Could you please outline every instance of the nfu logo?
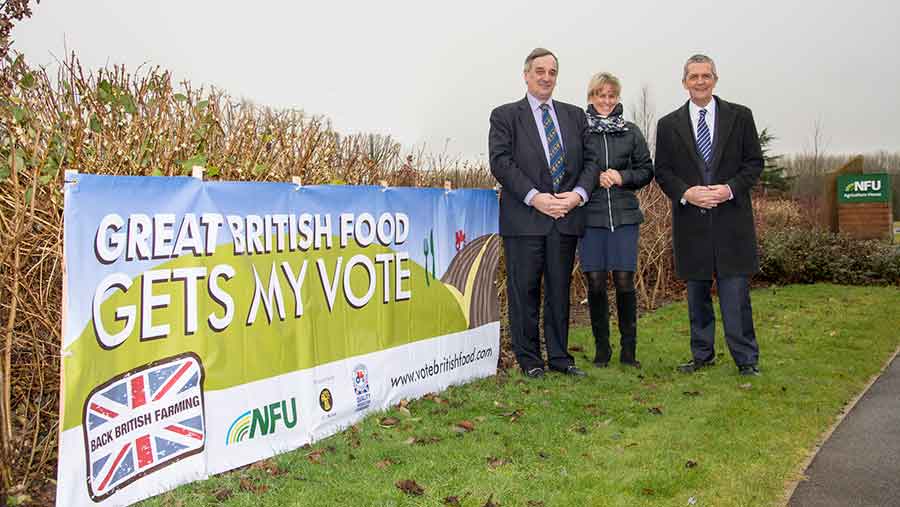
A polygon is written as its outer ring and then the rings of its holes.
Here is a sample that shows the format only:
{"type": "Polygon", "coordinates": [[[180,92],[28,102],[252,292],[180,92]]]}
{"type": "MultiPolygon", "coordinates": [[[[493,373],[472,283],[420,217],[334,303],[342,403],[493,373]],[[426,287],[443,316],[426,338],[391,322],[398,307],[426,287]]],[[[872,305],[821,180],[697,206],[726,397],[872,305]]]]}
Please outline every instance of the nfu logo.
{"type": "Polygon", "coordinates": [[[881,180],[862,180],[848,183],[845,188],[845,192],[867,192],[872,191],[877,192],[882,190],[882,184],[881,180]]]}
{"type": "Polygon", "coordinates": [[[226,445],[232,444],[246,440],[275,433],[281,426],[288,429],[293,428],[297,422],[296,398],[291,398],[289,406],[287,399],[249,410],[235,419],[230,426],[226,436],[226,445]]]}

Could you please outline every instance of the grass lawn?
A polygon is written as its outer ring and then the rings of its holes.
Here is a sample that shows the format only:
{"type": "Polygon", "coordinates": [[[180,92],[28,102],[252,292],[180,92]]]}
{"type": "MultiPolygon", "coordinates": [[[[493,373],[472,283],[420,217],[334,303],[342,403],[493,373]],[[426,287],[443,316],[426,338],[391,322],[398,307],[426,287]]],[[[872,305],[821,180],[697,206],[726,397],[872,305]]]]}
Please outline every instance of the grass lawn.
{"type": "Polygon", "coordinates": [[[303,449],[183,487],[143,503],[149,506],[231,505],[236,506],[486,506],[542,506],[707,506],[765,506],[782,504],[786,482],[802,474],[800,467],[820,436],[900,344],[900,291],[895,287],[852,287],[817,285],[762,289],[752,293],[763,375],[751,380],[738,376],[719,329],[717,365],[693,376],[677,373],[674,366],[690,358],[686,303],[672,304],[640,319],[638,353],[643,370],[626,369],[615,363],[608,369],[592,368],[593,341],[588,328],[574,329],[570,341],[578,364],[590,374],[585,380],[552,375],[540,380],[527,380],[517,371],[451,389],[432,399],[417,400],[384,414],[372,415],[352,429],[303,449]],[[396,486],[400,480],[412,480],[425,491],[420,495],[407,494],[396,486]],[[400,421],[388,427],[379,423],[387,416],[400,421]],[[474,428],[466,432],[456,424],[468,420],[474,428]]]}

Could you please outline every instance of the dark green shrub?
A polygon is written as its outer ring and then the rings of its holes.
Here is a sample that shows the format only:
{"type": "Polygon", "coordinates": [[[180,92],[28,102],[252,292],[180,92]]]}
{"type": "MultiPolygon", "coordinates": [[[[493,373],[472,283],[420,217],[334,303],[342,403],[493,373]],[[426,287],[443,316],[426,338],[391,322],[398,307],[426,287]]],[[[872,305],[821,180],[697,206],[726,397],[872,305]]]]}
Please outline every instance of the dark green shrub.
{"type": "Polygon", "coordinates": [[[787,227],[789,228],[767,230],[760,238],[760,254],[761,272],[759,278],[778,284],[828,282],[853,285],[880,284],[900,284],[900,249],[884,242],[871,240],[856,240],[846,236],[808,227],[787,227]]]}

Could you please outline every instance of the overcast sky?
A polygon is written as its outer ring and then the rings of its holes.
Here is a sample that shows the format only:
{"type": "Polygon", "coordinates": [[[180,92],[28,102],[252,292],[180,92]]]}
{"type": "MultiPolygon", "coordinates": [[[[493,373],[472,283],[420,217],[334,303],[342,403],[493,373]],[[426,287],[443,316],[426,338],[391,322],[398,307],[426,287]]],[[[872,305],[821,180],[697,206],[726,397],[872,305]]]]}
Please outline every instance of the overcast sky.
{"type": "Polygon", "coordinates": [[[213,85],[262,105],[297,108],[330,117],[342,132],[378,132],[392,135],[408,148],[424,142],[430,151],[443,151],[472,160],[486,160],[488,120],[492,107],[524,97],[522,60],[534,46],[551,48],[560,59],[560,78],[553,98],[584,106],[586,85],[592,73],[609,70],[621,78],[627,117],[642,85],[648,84],[658,118],[687,100],[680,82],[683,60],[698,51],[715,58],[720,78],[716,91],[722,98],[750,106],[759,128],[768,127],[778,138],[774,151],[786,153],[810,151],[814,122],[820,121],[827,152],[900,151],[900,67],[896,59],[900,45],[900,8],[896,2],[777,1],[599,2],[386,1],[248,2],[220,1],[44,0],[34,8],[34,16],[14,28],[15,47],[33,64],[52,65],[68,51],[75,51],[86,68],[125,63],[130,71],[141,65],[158,65],[197,85],[213,85]]]}

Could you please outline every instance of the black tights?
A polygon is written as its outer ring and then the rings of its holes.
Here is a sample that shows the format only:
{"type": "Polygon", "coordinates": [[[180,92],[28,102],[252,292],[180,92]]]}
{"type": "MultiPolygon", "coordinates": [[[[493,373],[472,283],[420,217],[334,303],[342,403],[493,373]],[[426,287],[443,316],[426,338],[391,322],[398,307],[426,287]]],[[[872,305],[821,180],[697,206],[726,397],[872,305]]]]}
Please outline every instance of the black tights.
{"type": "MultiPolygon", "coordinates": [[[[585,273],[587,280],[588,288],[588,292],[598,295],[607,293],[607,288],[608,272],[604,271],[598,271],[596,272],[589,272],[585,273]]],[[[624,271],[612,271],[614,285],[617,293],[634,292],[634,272],[624,271]]]]}

